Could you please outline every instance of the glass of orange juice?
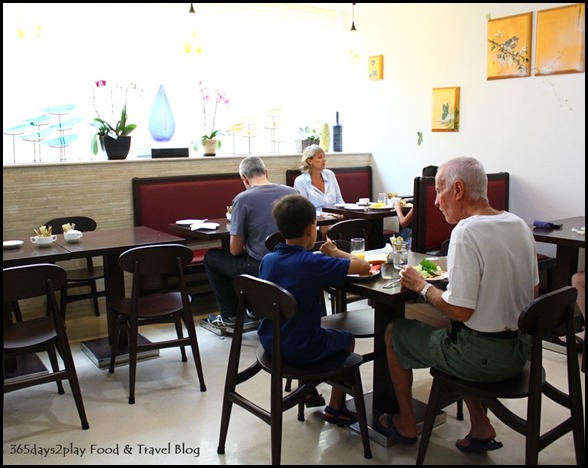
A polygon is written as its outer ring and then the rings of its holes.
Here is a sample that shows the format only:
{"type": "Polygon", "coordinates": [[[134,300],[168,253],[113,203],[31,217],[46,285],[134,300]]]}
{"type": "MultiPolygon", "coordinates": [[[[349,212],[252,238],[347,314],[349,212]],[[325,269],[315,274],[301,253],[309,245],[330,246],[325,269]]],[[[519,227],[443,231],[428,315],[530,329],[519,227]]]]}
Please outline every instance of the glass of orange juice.
{"type": "Polygon", "coordinates": [[[351,255],[361,258],[361,259],[365,259],[365,239],[363,238],[352,238],[351,241],[350,247],[350,251],[351,255]]]}

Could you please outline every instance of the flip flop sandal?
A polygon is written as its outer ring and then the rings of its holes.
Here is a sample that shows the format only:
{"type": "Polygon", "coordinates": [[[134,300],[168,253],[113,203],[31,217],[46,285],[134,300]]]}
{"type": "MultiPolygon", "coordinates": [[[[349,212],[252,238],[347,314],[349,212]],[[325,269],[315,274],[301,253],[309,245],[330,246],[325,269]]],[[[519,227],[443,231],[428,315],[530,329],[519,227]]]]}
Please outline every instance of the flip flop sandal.
{"type": "Polygon", "coordinates": [[[335,424],[341,427],[351,425],[357,422],[356,415],[352,412],[344,405],[339,411],[327,405],[322,416],[324,420],[330,423],[335,424]]]}
{"type": "Polygon", "coordinates": [[[306,397],[304,401],[304,403],[307,408],[320,407],[325,406],[326,402],[322,395],[322,394],[317,393],[319,392],[315,390],[310,392],[306,397]]]}
{"type": "Polygon", "coordinates": [[[456,447],[461,451],[467,453],[486,453],[486,452],[499,449],[503,447],[503,443],[495,440],[495,439],[482,440],[468,434],[464,439],[469,441],[469,445],[465,446],[460,444],[456,441],[456,447]]]}
{"type": "Polygon", "coordinates": [[[375,417],[375,424],[377,429],[384,434],[392,437],[396,443],[407,445],[413,445],[418,441],[418,437],[408,437],[404,436],[398,432],[393,422],[393,415],[389,414],[384,414],[386,417],[387,427],[382,425],[380,422],[379,417],[375,417]]]}

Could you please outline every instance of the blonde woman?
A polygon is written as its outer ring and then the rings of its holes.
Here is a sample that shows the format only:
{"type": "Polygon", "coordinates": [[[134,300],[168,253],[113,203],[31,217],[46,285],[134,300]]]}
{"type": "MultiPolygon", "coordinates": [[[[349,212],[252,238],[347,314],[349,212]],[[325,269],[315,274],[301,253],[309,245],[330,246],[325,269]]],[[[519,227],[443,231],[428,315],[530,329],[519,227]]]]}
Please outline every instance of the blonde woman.
{"type": "MultiPolygon", "coordinates": [[[[330,216],[343,219],[341,215],[322,214],[323,207],[332,207],[339,203],[345,203],[342,197],[340,189],[334,172],[326,168],[326,155],[323,149],[319,146],[314,144],[307,147],[302,154],[300,169],[302,174],[295,179],[293,186],[306,198],[314,205],[318,216],[330,216]]],[[[323,226],[323,228],[328,228],[328,226],[323,226]]]]}

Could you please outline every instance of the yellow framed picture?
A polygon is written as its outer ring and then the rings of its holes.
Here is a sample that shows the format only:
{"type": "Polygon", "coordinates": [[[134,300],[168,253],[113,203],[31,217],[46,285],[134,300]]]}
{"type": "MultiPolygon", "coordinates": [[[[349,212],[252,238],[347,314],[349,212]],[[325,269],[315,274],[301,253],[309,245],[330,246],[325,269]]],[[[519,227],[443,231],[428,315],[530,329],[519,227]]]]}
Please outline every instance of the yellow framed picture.
{"type": "Polygon", "coordinates": [[[577,4],[538,11],[537,22],[537,37],[535,67],[535,75],[546,75],[585,72],[585,3],[577,4]]]}
{"type": "Polygon", "coordinates": [[[439,131],[450,132],[459,130],[459,116],[460,94],[460,87],[446,87],[442,88],[433,88],[433,102],[432,125],[432,131],[436,132],[439,131]]]}
{"type": "Polygon", "coordinates": [[[530,62],[531,58],[532,18],[532,12],[501,18],[488,20],[487,53],[487,80],[507,78],[527,77],[531,75],[530,62]]]}
{"type": "Polygon", "coordinates": [[[377,55],[375,56],[370,56],[368,60],[368,78],[371,80],[383,80],[383,55],[377,55]]]}

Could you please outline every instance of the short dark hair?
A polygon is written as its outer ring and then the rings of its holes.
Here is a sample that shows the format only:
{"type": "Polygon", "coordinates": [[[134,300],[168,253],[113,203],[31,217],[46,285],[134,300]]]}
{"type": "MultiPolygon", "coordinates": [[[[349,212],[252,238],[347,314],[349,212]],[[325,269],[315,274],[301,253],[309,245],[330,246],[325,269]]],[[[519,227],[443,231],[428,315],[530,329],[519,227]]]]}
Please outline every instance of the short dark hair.
{"type": "Polygon", "coordinates": [[[315,224],[316,220],[316,208],[308,199],[300,195],[287,195],[276,201],[273,206],[272,215],[276,222],[278,229],[285,239],[291,239],[301,237],[304,233],[305,229],[311,224],[315,224]]]}

